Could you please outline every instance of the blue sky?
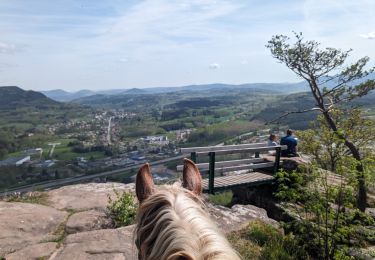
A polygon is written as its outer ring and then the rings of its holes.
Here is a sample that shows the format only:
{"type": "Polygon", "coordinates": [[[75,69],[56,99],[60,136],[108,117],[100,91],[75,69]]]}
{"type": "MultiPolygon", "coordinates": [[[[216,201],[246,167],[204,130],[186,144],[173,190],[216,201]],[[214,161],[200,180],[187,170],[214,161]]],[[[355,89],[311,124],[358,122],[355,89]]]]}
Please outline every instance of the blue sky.
{"type": "Polygon", "coordinates": [[[318,40],[325,46],[347,49],[354,49],[351,59],[368,56],[375,62],[375,0],[305,0],[262,1],[240,0],[143,0],[0,0],[0,85],[17,85],[26,89],[44,90],[59,88],[71,91],[81,89],[102,89],[167,86],[174,86],[211,83],[293,82],[298,80],[294,75],[271,57],[265,45],[272,35],[279,34],[291,35],[292,31],[303,32],[306,38],[318,40]]]}

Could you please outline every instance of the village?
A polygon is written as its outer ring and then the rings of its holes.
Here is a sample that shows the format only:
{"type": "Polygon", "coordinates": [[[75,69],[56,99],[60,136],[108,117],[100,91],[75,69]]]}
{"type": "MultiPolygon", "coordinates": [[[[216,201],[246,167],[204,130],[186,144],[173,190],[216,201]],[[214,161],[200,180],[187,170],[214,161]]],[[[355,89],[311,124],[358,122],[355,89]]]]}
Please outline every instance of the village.
{"type": "MultiPolygon", "coordinates": [[[[179,154],[179,148],[187,144],[189,136],[195,129],[188,129],[172,130],[163,135],[153,135],[130,139],[122,139],[120,135],[121,131],[121,124],[125,121],[133,118],[138,115],[126,111],[113,109],[112,110],[93,113],[91,118],[85,118],[81,120],[69,120],[64,123],[55,124],[47,127],[49,135],[60,137],[55,140],[51,141],[40,147],[28,147],[14,155],[0,161],[0,169],[13,172],[19,185],[90,174],[114,170],[143,163],[171,158],[179,154]]],[[[266,128],[265,130],[251,131],[233,138],[226,144],[237,144],[265,142],[271,130],[266,128]]],[[[276,134],[282,135],[282,132],[276,134]]]]}
{"type": "MultiPolygon", "coordinates": [[[[153,135],[124,140],[120,136],[121,124],[137,115],[133,113],[115,109],[93,113],[90,117],[79,120],[69,120],[65,122],[46,126],[47,132],[53,139],[38,147],[26,147],[5,159],[0,161],[0,170],[11,174],[16,178],[18,186],[47,180],[64,178],[113,170],[146,162],[168,158],[179,154],[176,144],[186,142],[189,135],[193,130],[192,129],[172,131],[165,135],[153,135]]],[[[29,132],[27,137],[33,137],[33,133],[29,132]]]]}

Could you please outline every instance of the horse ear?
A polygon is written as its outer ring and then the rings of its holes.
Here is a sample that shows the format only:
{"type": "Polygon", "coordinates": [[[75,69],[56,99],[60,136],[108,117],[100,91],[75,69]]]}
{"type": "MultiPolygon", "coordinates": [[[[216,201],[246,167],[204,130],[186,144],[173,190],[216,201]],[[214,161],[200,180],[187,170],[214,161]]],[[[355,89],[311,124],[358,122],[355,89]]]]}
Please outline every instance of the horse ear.
{"type": "Polygon", "coordinates": [[[142,166],[139,170],[136,177],[136,194],[139,201],[141,203],[151,195],[154,191],[154,183],[149,164],[147,163],[142,166]]]}
{"type": "Polygon", "coordinates": [[[194,162],[190,160],[185,158],[184,160],[183,177],[183,187],[191,191],[197,195],[201,195],[202,191],[202,180],[201,175],[197,167],[194,162]]]}

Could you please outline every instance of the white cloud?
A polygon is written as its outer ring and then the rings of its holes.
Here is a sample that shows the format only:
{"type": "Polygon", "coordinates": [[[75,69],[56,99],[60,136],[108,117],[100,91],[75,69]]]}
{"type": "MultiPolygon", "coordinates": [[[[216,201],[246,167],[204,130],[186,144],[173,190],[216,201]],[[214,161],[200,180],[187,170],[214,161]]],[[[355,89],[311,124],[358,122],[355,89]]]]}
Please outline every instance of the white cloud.
{"type": "Polygon", "coordinates": [[[375,32],[370,32],[366,34],[361,34],[360,37],[367,39],[371,39],[369,40],[375,39],[375,32]]]}
{"type": "Polygon", "coordinates": [[[133,49],[132,56],[149,56],[155,53],[175,50],[186,47],[186,45],[192,46],[197,42],[220,42],[224,35],[228,35],[228,30],[225,26],[221,27],[212,24],[217,19],[231,15],[240,9],[241,5],[225,0],[186,0],[179,2],[164,0],[147,0],[138,3],[122,12],[116,17],[103,22],[102,27],[99,31],[104,32],[94,39],[100,42],[100,45],[94,44],[96,50],[106,51],[123,49],[125,47],[133,49]]]}
{"type": "Polygon", "coordinates": [[[211,63],[209,66],[210,69],[215,70],[220,68],[221,67],[220,64],[216,63],[211,63]]]}
{"type": "Polygon", "coordinates": [[[120,58],[118,61],[122,63],[125,63],[129,61],[129,59],[127,58],[120,58]]]}
{"type": "Polygon", "coordinates": [[[12,54],[16,52],[17,50],[17,49],[16,45],[12,44],[4,43],[5,42],[0,42],[0,53],[5,54],[12,54]]]}

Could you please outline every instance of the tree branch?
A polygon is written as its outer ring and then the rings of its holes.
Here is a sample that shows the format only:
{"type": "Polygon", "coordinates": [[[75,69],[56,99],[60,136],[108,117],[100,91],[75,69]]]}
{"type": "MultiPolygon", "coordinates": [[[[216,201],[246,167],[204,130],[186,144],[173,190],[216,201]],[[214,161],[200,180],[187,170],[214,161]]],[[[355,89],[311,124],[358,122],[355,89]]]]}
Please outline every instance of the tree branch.
{"type": "Polygon", "coordinates": [[[286,117],[291,114],[298,114],[310,112],[315,111],[321,111],[321,109],[319,108],[312,108],[310,109],[294,111],[290,111],[286,112],[282,115],[270,121],[266,122],[266,126],[267,125],[274,122],[286,117]]]}

